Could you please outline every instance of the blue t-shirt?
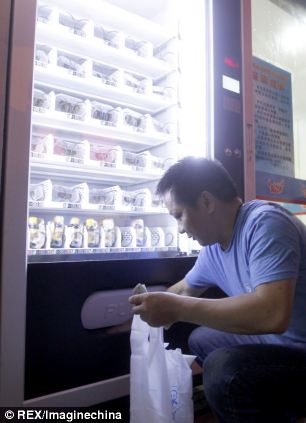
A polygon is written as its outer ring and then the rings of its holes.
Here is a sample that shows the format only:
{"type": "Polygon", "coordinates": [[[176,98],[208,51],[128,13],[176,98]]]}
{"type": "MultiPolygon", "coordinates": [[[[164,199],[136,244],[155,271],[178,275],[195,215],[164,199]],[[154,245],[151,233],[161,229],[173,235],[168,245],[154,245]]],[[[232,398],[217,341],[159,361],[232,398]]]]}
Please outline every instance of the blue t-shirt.
{"type": "Polygon", "coordinates": [[[235,296],[254,291],[258,285],[288,278],[293,278],[297,280],[292,314],[288,330],[280,336],[284,338],[284,342],[290,341],[306,343],[306,226],[297,218],[278,205],[262,201],[255,200],[241,205],[234,227],[232,238],[230,244],[226,250],[222,250],[221,246],[217,243],[210,246],[203,247],[194,266],[188,273],[185,278],[188,284],[192,287],[199,288],[211,286],[218,286],[229,296],[235,296]]]}

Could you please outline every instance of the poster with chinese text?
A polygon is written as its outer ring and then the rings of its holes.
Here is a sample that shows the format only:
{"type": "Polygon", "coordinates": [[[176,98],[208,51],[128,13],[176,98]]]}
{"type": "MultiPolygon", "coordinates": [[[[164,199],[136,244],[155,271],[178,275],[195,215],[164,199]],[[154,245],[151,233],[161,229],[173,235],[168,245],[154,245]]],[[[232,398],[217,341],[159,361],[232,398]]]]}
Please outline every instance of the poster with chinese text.
{"type": "Polygon", "coordinates": [[[253,82],[255,135],[256,157],[256,171],[280,175],[290,177],[294,177],[294,154],[293,131],[292,106],[292,96],[291,73],[253,56],[253,82]]]}

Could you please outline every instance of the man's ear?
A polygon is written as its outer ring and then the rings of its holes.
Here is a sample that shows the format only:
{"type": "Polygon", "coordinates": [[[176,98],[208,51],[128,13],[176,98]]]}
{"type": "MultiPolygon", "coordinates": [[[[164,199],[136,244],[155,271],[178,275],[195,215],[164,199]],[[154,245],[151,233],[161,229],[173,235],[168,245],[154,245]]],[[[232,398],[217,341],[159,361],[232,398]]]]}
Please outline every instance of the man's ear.
{"type": "Polygon", "coordinates": [[[210,213],[214,211],[215,210],[215,206],[216,200],[215,198],[210,192],[206,191],[202,191],[199,197],[198,204],[206,209],[206,211],[210,213]]]}

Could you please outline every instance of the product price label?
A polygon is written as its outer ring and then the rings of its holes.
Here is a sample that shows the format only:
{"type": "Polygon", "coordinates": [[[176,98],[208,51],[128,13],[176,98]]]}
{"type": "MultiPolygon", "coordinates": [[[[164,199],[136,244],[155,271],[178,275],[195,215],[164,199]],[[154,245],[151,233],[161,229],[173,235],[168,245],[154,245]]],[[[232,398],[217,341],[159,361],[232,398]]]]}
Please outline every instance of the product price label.
{"type": "Polygon", "coordinates": [[[83,162],[82,159],[75,157],[66,157],[66,162],[72,163],[76,163],[81,164],[83,162]]]}
{"type": "Polygon", "coordinates": [[[107,211],[111,210],[111,211],[115,210],[115,206],[113,205],[109,205],[99,204],[99,210],[109,210],[107,211]]]}
{"type": "Polygon", "coordinates": [[[81,209],[81,204],[71,203],[63,203],[63,208],[74,209],[81,209]]]}
{"type": "Polygon", "coordinates": [[[42,113],[46,113],[47,109],[41,107],[33,106],[33,111],[35,112],[42,113]]]}
{"type": "Polygon", "coordinates": [[[30,201],[29,203],[29,207],[32,208],[44,208],[44,203],[39,201],[30,201]]]}

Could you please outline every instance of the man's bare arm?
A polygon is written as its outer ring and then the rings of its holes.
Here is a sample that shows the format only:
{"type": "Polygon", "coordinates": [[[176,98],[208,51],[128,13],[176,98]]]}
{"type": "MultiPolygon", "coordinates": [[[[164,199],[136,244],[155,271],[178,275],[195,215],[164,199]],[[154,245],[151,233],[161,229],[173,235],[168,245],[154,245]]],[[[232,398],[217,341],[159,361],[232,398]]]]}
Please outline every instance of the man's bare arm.
{"type": "Polygon", "coordinates": [[[182,279],[182,280],[169,287],[167,291],[171,293],[172,293],[185,296],[195,297],[199,297],[202,293],[206,291],[207,288],[192,288],[190,287],[185,279],[182,279]]]}
{"type": "Polygon", "coordinates": [[[152,326],[161,326],[178,321],[185,321],[229,332],[244,334],[282,333],[287,329],[291,314],[295,288],[295,279],[287,279],[259,285],[254,292],[232,297],[217,299],[193,298],[166,293],[152,293],[131,297],[130,302],[134,305],[133,310],[152,326]]]}

